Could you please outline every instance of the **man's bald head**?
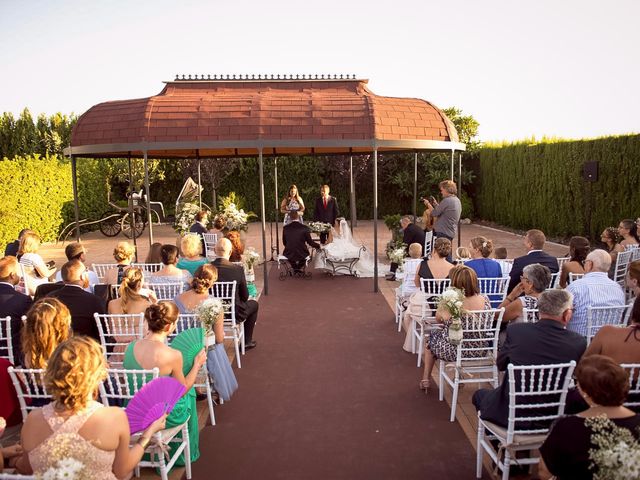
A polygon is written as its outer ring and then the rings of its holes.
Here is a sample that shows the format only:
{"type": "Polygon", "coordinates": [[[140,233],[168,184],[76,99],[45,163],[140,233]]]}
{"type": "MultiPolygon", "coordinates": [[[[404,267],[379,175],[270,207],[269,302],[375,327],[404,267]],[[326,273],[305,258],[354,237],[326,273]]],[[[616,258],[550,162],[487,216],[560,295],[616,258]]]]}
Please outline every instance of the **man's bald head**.
{"type": "Polygon", "coordinates": [[[222,257],[228,260],[230,256],[232,249],[232,245],[230,241],[226,238],[222,238],[217,241],[215,248],[215,253],[220,257],[222,257]]]}
{"type": "Polygon", "coordinates": [[[66,262],[62,267],[61,270],[61,276],[64,282],[67,283],[77,284],[84,283],[84,275],[86,271],[85,266],[80,260],[77,259],[66,262]]]}

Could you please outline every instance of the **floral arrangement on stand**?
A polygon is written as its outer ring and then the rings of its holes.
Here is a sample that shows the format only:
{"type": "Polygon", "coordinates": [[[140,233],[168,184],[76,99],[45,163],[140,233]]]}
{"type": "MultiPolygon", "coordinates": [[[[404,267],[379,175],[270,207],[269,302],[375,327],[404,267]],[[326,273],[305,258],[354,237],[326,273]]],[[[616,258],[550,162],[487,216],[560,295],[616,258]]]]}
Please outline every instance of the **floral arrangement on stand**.
{"type": "Polygon", "coordinates": [[[56,464],[48,469],[41,475],[36,475],[35,479],[42,480],[80,480],[86,478],[85,465],[81,462],[73,458],[65,458],[56,462],[56,464]]]}
{"type": "Polygon", "coordinates": [[[307,225],[310,229],[313,232],[319,234],[324,233],[328,233],[331,229],[331,224],[327,223],[319,222],[309,222],[307,225]]]}
{"type": "Polygon", "coordinates": [[[464,298],[464,290],[455,287],[451,287],[445,291],[440,298],[438,305],[439,310],[447,311],[451,316],[451,322],[448,329],[448,334],[449,340],[452,345],[458,345],[461,341],[463,337],[463,334],[461,318],[465,312],[462,307],[464,298]]]}
{"type": "Polygon", "coordinates": [[[190,203],[184,203],[176,214],[176,217],[174,227],[175,231],[182,235],[183,234],[189,232],[190,227],[195,222],[195,218],[196,214],[201,210],[198,204],[190,203]]]}
{"type": "Polygon", "coordinates": [[[222,301],[216,298],[209,298],[201,303],[195,310],[195,312],[200,320],[205,330],[205,336],[209,336],[214,334],[214,324],[219,321],[224,312],[224,307],[222,301]]]}
{"type": "Polygon", "coordinates": [[[406,244],[401,242],[399,246],[395,246],[387,250],[387,256],[392,263],[398,264],[398,268],[401,269],[403,265],[406,254],[406,244]]]}
{"type": "Polygon", "coordinates": [[[640,443],[628,429],[616,426],[612,421],[603,416],[587,418],[584,424],[592,430],[591,442],[596,448],[589,449],[589,457],[591,461],[591,468],[594,472],[593,479],[598,480],[630,480],[640,478],[640,443]]]}
{"type": "Polygon", "coordinates": [[[221,198],[219,212],[215,218],[217,219],[221,219],[225,225],[226,230],[248,231],[248,219],[258,217],[252,212],[247,212],[242,208],[243,202],[241,198],[234,192],[230,192],[228,196],[221,198]]]}

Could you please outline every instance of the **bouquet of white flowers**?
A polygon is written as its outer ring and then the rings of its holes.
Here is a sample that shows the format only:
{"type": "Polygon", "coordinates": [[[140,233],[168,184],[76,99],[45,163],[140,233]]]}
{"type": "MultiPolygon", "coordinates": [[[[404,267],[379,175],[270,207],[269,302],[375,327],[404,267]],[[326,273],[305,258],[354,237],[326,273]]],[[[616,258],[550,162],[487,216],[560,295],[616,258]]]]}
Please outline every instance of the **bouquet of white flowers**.
{"type": "Polygon", "coordinates": [[[205,336],[212,335],[214,332],[214,324],[218,321],[222,321],[221,317],[225,311],[221,300],[214,298],[209,298],[201,303],[196,309],[195,312],[198,316],[205,330],[205,336]]]}
{"type": "Polygon", "coordinates": [[[310,228],[312,232],[320,234],[329,232],[331,228],[331,224],[327,223],[319,222],[310,222],[306,225],[310,228]]]}
{"type": "Polygon", "coordinates": [[[227,229],[230,230],[246,231],[248,228],[248,219],[249,215],[242,209],[238,209],[235,203],[228,203],[224,208],[224,210],[216,217],[220,216],[224,219],[227,229]]]}
{"type": "Polygon", "coordinates": [[[402,266],[404,262],[404,259],[406,255],[406,250],[404,246],[390,251],[388,254],[388,256],[391,262],[398,264],[400,266],[402,266]]]}
{"type": "Polygon", "coordinates": [[[245,271],[250,272],[253,270],[254,266],[260,259],[260,255],[253,247],[249,247],[242,256],[244,261],[245,271]]]}
{"type": "Polygon", "coordinates": [[[65,458],[56,462],[56,464],[48,469],[41,475],[36,475],[36,478],[40,480],[81,480],[88,477],[84,473],[85,466],[83,463],[73,458],[65,458]]]}
{"type": "Polygon", "coordinates": [[[587,418],[584,424],[592,430],[591,442],[596,448],[589,449],[589,457],[591,461],[591,467],[594,471],[593,478],[597,480],[630,480],[640,478],[640,444],[628,429],[616,426],[612,421],[603,416],[587,418]]]}
{"type": "Polygon", "coordinates": [[[464,290],[450,286],[441,296],[438,305],[438,309],[449,312],[452,320],[448,330],[449,342],[454,345],[458,345],[461,341],[463,337],[461,318],[465,312],[462,307],[464,298],[464,290]]]}
{"type": "Polygon", "coordinates": [[[189,230],[195,221],[196,214],[200,211],[200,207],[196,204],[190,203],[185,203],[176,214],[174,228],[178,233],[183,234],[190,231],[189,230]]]}

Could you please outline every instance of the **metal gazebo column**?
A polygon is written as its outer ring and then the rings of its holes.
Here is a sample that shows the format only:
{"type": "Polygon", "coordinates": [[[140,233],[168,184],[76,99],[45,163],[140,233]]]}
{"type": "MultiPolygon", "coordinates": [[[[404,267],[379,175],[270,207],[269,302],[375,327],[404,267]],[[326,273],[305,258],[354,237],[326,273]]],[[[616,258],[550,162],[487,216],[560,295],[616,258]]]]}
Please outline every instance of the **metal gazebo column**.
{"type": "Polygon", "coordinates": [[[414,155],[414,178],[413,201],[413,220],[415,224],[417,217],[417,192],[418,170],[418,156],[417,151],[414,155]]]}
{"type": "MultiPolygon", "coordinates": [[[[276,156],[274,159],[274,181],[275,203],[275,221],[276,243],[276,261],[280,253],[279,250],[279,207],[278,184],[278,169],[277,162],[278,158],[276,156]]],[[[273,246],[271,246],[272,254],[273,257],[273,246]]]]}
{"type": "Polygon", "coordinates": [[[451,180],[454,181],[454,152],[455,152],[452,148],[451,153],[451,180]]]}
{"type": "MultiPolygon", "coordinates": [[[[147,220],[149,231],[149,249],[153,243],[153,232],[151,210],[150,187],[149,181],[148,158],[148,154],[147,150],[144,150],[144,154],[145,188],[146,200],[147,220]]],[[[135,229],[132,233],[132,235],[135,235],[135,229]]]]}
{"type": "MultiPolygon", "coordinates": [[[[202,196],[201,175],[201,161],[199,151],[199,149],[196,149],[197,166],[198,184],[198,191],[199,207],[201,211],[202,209],[202,196]]],[[[215,209],[215,204],[211,207],[215,209]]]]}
{"type": "Polygon", "coordinates": [[[76,233],[76,241],[80,242],[79,212],[79,205],[77,183],[77,171],[76,158],[73,154],[71,157],[72,183],[74,202],[75,227],[76,233]]]}
{"type": "Polygon", "coordinates": [[[129,193],[128,202],[130,218],[129,219],[131,232],[133,232],[132,238],[134,246],[135,256],[135,261],[138,262],[137,238],[135,234],[136,216],[133,197],[134,191],[133,185],[132,166],[132,162],[131,153],[129,150],[128,155],[128,163],[129,185],[129,193]]]}
{"type": "Polygon", "coordinates": [[[264,181],[263,156],[262,147],[259,150],[259,170],[260,192],[261,214],[262,245],[263,253],[263,271],[264,279],[263,290],[265,295],[268,295],[268,281],[266,243],[266,225],[265,210],[266,212],[265,204],[264,181]]]}
{"type": "MultiPolygon", "coordinates": [[[[458,187],[460,196],[461,198],[462,190],[462,153],[459,153],[458,177],[458,187]]],[[[460,218],[458,222],[457,234],[458,246],[462,245],[461,244],[461,224],[460,218]]]]}
{"type": "Polygon", "coordinates": [[[374,161],[373,170],[374,192],[373,200],[374,238],[374,291],[376,294],[379,290],[378,283],[378,234],[377,230],[378,210],[378,196],[377,173],[377,148],[374,148],[374,161]]]}

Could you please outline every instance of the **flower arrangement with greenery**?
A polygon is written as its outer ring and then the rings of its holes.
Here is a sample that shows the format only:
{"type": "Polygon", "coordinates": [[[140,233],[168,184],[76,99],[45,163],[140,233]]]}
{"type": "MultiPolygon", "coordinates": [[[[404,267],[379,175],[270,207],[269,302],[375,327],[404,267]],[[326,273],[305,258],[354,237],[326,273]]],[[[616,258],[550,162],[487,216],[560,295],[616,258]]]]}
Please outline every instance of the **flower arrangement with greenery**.
{"type": "Polygon", "coordinates": [[[596,447],[589,450],[589,457],[591,461],[590,468],[594,471],[593,478],[597,480],[630,480],[640,478],[640,444],[630,430],[618,426],[604,416],[600,416],[585,419],[585,425],[592,430],[591,443],[596,447]]]}
{"type": "Polygon", "coordinates": [[[216,298],[209,298],[201,303],[196,309],[195,312],[200,320],[205,330],[205,335],[208,336],[214,334],[214,326],[217,321],[222,321],[222,316],[224,312],[224,307],[222,301],[216,298]]]}
{"type": "Polygon", "coordinates": [[[174,228],[179,234],[187,233],[195,221],[195,217],[197,213],[201,210],[198,204],[190,203],[185,203],[181,205],[181,209],[177,212],[175,221],[174,228]]]}
{"type": "Polygon", "coordinates": [[[463,337],[463,334],[461,318],[465,312],[463,308],[464,290],[450,286],[442,295],[439,300],[438,305],[439,310],[448,312],[451,316],[451,322],[448,329],[448,334],[450,343],[457,346],[461,341],[463,337]]]}
{"type": "Polygon", "coordinates": [[[311,229],[312,232],[320,234],[323,233],[327,233],[329,232],[331,228],[331,224],[329,223],[317,222],[310,222],[306,225],[311,229]]]}

